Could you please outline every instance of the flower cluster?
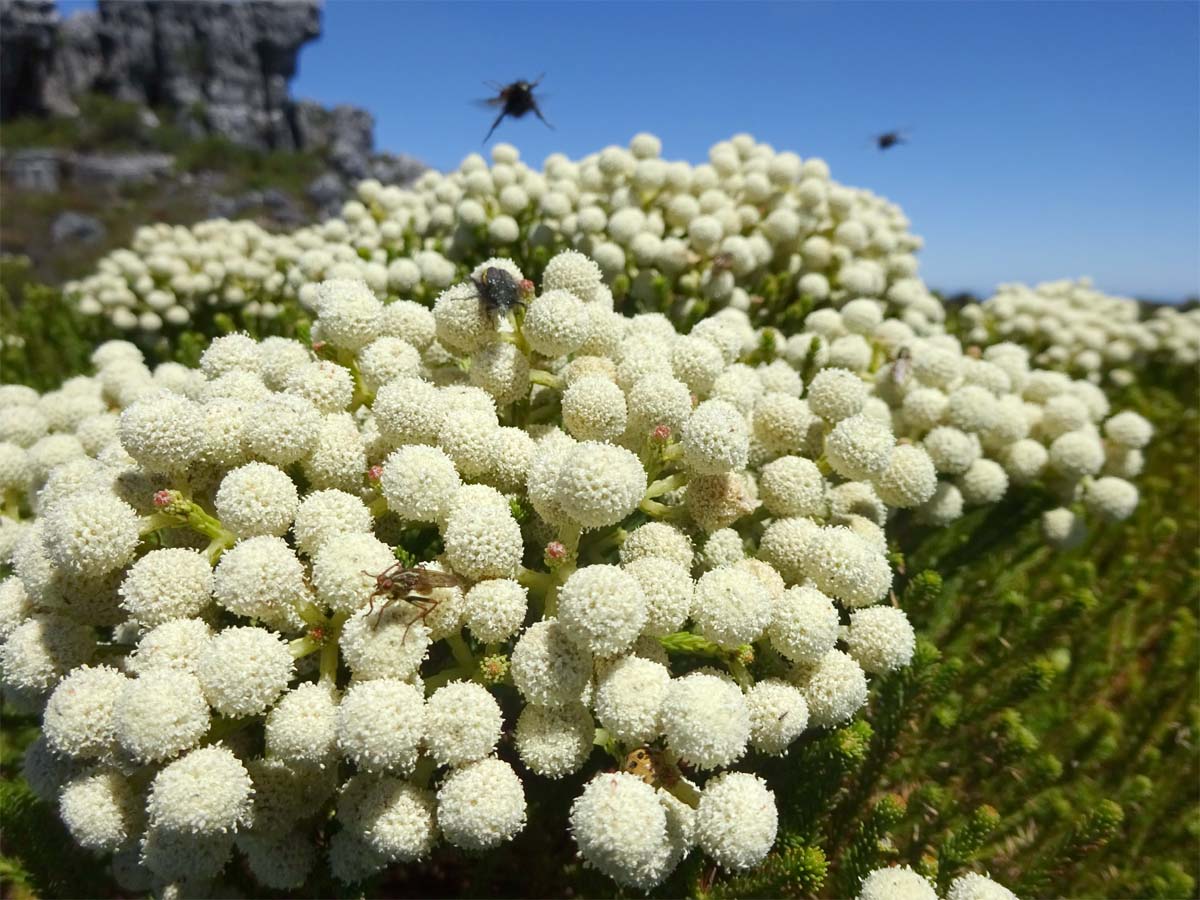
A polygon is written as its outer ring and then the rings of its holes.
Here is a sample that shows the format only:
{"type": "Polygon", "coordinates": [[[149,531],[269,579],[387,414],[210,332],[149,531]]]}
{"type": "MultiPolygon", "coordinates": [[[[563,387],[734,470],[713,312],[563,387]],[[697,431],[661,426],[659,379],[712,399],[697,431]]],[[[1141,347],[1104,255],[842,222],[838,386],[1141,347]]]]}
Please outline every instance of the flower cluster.
{"type": "Polygon", "coordinates": [[[1150,361],[1193,368],[1200,360],[1200,308],[1182,312],[1170,306],[1156,306],[1153,315],[1145,316],[1144,304],[1132,299],[1107,295],[1093,288],[1089,279],[1045,282],[1032,287],[1017,283],[1000,285],[995,295],[979,304],[967,305],[960,314],[969,341],[981,345],[1002,341],[1015,341],[1030,350],[1037,365],[1069,372],[1098,384],[1107,379],[1120,387],[1135,381],[1134,370],[1150,361]]]}
{"type": "MultiPolygon", "coordinates": [[[[863,880],[857,900],[938,900],[938,894],[931,883],[920,874],[907,866],[896,866],[873,870],[863,880]]],[[[987,876],[969,872],[956,878],[950,883],[945,900],[1016,900],[1016,894],[987,876]]]]}
{"type": "Polygon", "coordinates": [[[156,225],[137,230],[130,249],[116,251],[101,261],[95,274],[67,285],[66,292],[87,314],[105,314],[122,330],[145,333],[184,325],[212,308],[237,308],[248,319],[272,318],[290,304],[313,308],[316,282],[334,277],[363,279],[378,298],[430,300],[487,256],[507,256],[535,275],[555,251],[571,247],[594,258],[616,300],[695,321],[707,310],[727,305],[744,310],[835,304],[861,297],[877,298],[920,334],[939,327],[944,311],[917,276],[916,252],[922,245],[899,208],[870,192],[837,184],[824,160],[779,152],[743,133],[713,146],[704,165],[660,159],[661,143],[654,135],[638,134],[626,148],[612,146],[576,161],[553,153],[540,172],[522,163],[515,148],[502,143],[492,150],[492,165],[473,153],[453,173],[426,172],[409,190],[365,180],[337,218],[284,235],[271,235],[252,223],[214,220],[191,227],[156,225]]]}
{"type": "MultiPolygon", "coordinates": [[[[0,585],[0,685],[9,701],[42,714],[43,734],[25,760],[30,785],[53,803],[79,845],[113,855],[114,872],[128,885],[206,882],[220,874],[236,847],[263,886],[284,891],[304,884],[322,847],[334,877],[352,884],[391,864],[426,857],[440,840],[471,852],[500,846],[526,826],[525,780],[575,777],[568,824],[583,860],[624,886],[652,888],[697,848],[727,871],[754,867],[774,845],[778,816],[771,787],[743,766],[748,753],[783,755],[802,733],[848,723],[867,702],[870,679],[909,664],[915,633],[894,599],[886,529],[904,509],[936,528],[1035,479],[1108,519],[1130,515],[1148,423],[1130,412],[1110,416],[1106,397],[1089,382],[1030,368],[1025,350],[1007,343],[973,354],[916,311],[870,295],[808,313],[799,335],[753,326],[747,312],[728,307],[682,333],[662,313],[617,314],[602,266],[579,251],[548,258],[538,290],[510,258],[489,258],[438,295],[431,310],[407,299],[384,303],[368,282],[342,277],[299,285],[316,314],[311,344],[233,334],[212,340],[195,370],[168,363],[150,371],[129,343],[97,348],[95,373],[45,395],[7,386],[0,395],[0,475],[9,510],[0,557],[15,573],[0,585]]],[[[1075,539],[1082,520],[1065,504],[1046,528],[1057,544],[1075,539]]],[[[597,172],[624,172],[622,151],[594,160],[597,172]]]]}

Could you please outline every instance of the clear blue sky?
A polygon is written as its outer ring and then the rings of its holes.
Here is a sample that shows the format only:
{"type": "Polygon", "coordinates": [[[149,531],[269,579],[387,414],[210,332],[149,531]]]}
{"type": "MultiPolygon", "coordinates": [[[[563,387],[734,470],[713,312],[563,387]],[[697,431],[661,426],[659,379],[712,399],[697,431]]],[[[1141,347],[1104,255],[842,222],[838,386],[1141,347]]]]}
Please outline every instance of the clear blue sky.
{"type": "Polygon", "coordinates": [[[532,78],[544,71],[544,109],[554,132],[531,117],[502,123],[494,140],[512,141],[535,166],[552,150],[576,157],[648,129],[663,138],[665,157],[701,161],[712,143],[741,130],[801,155],[826,158],[836,180],[876,191],[901,204],[926,242],[921,273],[935,288],[989,291],[997,282],[1091,275],[1104,290],[1173,299],[1200,291],[1200,5],[1194,2],[812,3],[405,3],[382,0],[327,0],[322,38],[303,50],[293,94],[331,104],[349,101],[374,112],[378,148],[408,153],[444,170],[480,148],[490,115],[469,102],[488,93],[482,82],[532,78]],[[870,135],[894,128],[911,129],[911,143],[882,154],[871,146],[870,135]]]}

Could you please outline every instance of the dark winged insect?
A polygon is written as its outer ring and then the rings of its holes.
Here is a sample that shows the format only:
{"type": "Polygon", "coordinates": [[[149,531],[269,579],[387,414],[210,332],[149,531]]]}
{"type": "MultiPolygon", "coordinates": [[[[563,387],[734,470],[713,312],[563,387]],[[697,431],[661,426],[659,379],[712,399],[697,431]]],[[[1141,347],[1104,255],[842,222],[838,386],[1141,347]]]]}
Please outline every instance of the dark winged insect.
{"type": "Polygon", "coordinates": [[[506,85],[490,84],[497,92],[496,96],[483,101],[486,106],[499,107],[500,111],[484,139],[485,144],[506,115],[519,119],[531,111],[549,128],[554,129],[543,116],[533,92],[540,83],[545,74],[541,74],[533,82],[522,80],[516,81],[506,85]]]}
{"type": "Polygon", "coordinates": [[[524,305],[520,285],[512,275],[504,269],[496,267],[488,267],[479,278],[472,278],[482,303],[489,313],[502,316],[515,307],[524,305]]]}
{"type": "Polygon", "coordinates": [[[901,386],[907,379],[911,370],[911,355],[908,347],[902,347],[898,352],[891,371],[891,376],[894,383],[901,386]]]}
{"type": "Polygon", "coordinates": [[[422,621],[435,610],[440,602],[439,598],[430,596],[436,589],[454,587],[459,584],[458,578],[451,574],[421,567],[407,567],[398,562],[382,572],[374,575],[376,586],[369,599],[368,616],[375,611],[376,599],[384,598],[373,627],[378,628],[384,611],[396,601],[406,602],[417,608],[417,614],[409,620],[402,641],[407,639],[408,630],[415,621],[422,621]]]}
{"type": "Polygon", "coordinates": [[[906,135],[900,131],[896,130],[880,134],[875,137],[875,142],[880,150],[886,150],[896,145],[906,143],[907,139],[906,135]]]}

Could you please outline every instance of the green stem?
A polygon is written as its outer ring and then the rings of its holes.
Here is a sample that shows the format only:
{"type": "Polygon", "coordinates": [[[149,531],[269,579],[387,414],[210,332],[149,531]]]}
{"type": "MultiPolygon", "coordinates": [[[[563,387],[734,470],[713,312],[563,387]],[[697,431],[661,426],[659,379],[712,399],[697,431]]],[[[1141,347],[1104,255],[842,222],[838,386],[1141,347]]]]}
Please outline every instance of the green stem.
{"type": "Polygon", "coordinates": [[[544,370],[536,369],[530,369],[530,382],[560,391],[564,388],[564,382],[562,378],[544,370]]]}
{"type": "Polygon", "coordinates": [[[694,809],[698,807],[700,800],[700,794],[695,787],[681,777],[670,784],[664,784],[665,789],[682,802],[694,809]]]}
{"type": "Polygon", "coordinates": [[[302,600],[293,604],[297,613],[306,624],[312,627],[324,627],[329,624],[328,620],[317,607],[314,603],[308,600],[302,600]]]}
{"type": "Polygon", "coordinates": [[[543,593],[549,589],[554,583],[554,577],[549,573],[529,569],[522,566],[518,569],[517,579],[520,584],[528,589],[543,593]]]}
{"type": "Polygon", "coordinates": [[[469,647],[459,632],[446,635],[445,639],[451,650],[457,664],[460,668],[473,673],[477,667],[477,663],[469,647]]]}
{"type": "Polygon", "coordinates": [[[623,761],[623,757],[619,749],[618,743],[614,736],[604,728],[596,728],[594,733],[593,744],[601,748],[619,763],[623,761]]]}
{"type": "Polygon", "coordinates": [[[319,664],[319,678],[322,683],[332,685],[336,684],[339,656],[338,640],[343,625],[349,617],[349,612],[336,613],[329,623],[324,645],[322,649],[319,664]]]}
{"type": "Polygon", "coordinates": [[[731,657],[727,661],[728,668],[736,680],[743,691],[748,691],[754,686],[754,680],[746,667],[740,660],[731,657]]]}
{"type": "Polygon", "coordinates": [[[686,485],[688,480],[686,473],[676,473],[672,475],[655,481],[649,485],[644,495],[644,500],[648,500],[661,496],[686,485]]]}
{"type": "Polygon", "coordinates": [[[437,765],[433,758],[428,756],[423,756],[417,762],[413,772],[409,779],[410,782],[422,788],[428,787],[437,768],[437,765]]]}
{"type": "Polygon", "coordinates": [[[289,642],[289,646],[293,659],[300,659],[324,648],[322,642],[316,640],[307,635],[303,637],[295,639],[289,642]]]}
{"type": "Polygon", "coordinates": [[[255,717],[250,716],[238,718],[229,718],[218,716],[212,720],[210,727],[203,740],[204,745],[218,742],[238,732],[256,721],[255,717]]]}
{"type": "Polygon", "coordinates": [[[379,518],[383,516],[389,511],[386,500],[382,495],[368,504],[368,508],[371,514],[375,518],[379,518]]]}

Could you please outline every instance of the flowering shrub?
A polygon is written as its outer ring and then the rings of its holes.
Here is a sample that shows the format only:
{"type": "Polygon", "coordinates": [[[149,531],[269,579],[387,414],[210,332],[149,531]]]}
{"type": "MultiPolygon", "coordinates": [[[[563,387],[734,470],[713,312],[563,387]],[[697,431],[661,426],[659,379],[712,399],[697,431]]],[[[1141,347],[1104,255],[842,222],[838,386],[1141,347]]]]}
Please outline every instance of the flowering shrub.
{"type": "Polygon", "coordinates": [[[427,172],[409,190],[364,180],[340,217],[284,235],[271,235],[252,223],[215,220],[191,227],[155,225],[137,231],[131,249],[116,251],[100,262],[97,274],[66,286],[66,293],[89,315],[104,315],[124,331],[149,334],[206,321],[214,309],[234,310],[245,325],[269,329],[280,314],[298,303],[312,310],[316,283],[327,278],[362,278],[380,300],[392,297],[429,301],[488,256],[506,256],[535,278],[557,250],[573,248],[595,259],[620,309],[667,312],[676,322],[689,323],[726,304],[795,327],[814,304],[840,304],[858,297],[876,297],[920,334],[942,320],[944,310],[916,276],[920,238],[911,234],[901,210],[872,193],[834,183],[825,161],[776,150],[744,134],[714,145],[704,165],[660,159],[661,143],[654,135],[639,134],[624,148],[613,146],[577,161],[551,154],[540,173],[521,162],[515,148],[502,143],[492,150],[493,165],[473,153],[452,173],[427,172]]]}
{"type": "MultiPolygon", "coordinates": [[[[729,872],[754,868],[775,844],[776,796],[760,776],[728,769],[753,749],[757,758],[781,754],[803,734],[847,723],[867,702],[870,679],[908,666],[917,643],[904,611],[887,602],[893,577],[885,529],[900,509],[937,528],[1038,478],[1111,520],[1131,514],[1138,491],[1105,467],[1132,478],[1151,428],[1133,412],[1112,416],[1098,388],[1030,367],[1020,347],[999,344],[977,359],[944,333],[923,338],[874,299],[809,313],[801,341],[752,327],[747,313],[728,308],[682,334],[660,313],[619,316],[594,261],[571,250],[547,261],[539,294],[511,259],[489,259],[438,296],[431,311],[410,301],[381,302],[364,282],[337,278],[315,285],[313,345],[234,334],[212,340],[195,370],[167,362],[150,371],[129,343],[97,348],[96,371],[46,395],[5,387],[0,433],[9,511],[27,506],[34,518],[5,520],[3,552],[16,573],[6,581],[2,684],[8,701],[43,714],[43,734],[25,761],[31,786],[53,801],[81,847],[115,854],[114,871],[129,884],[206,880],[220,874],[236,843],[262,886],[284,890],[306,882],[321,844],[335,878],[353,884],[391,863],[422,859],[440,840],[469,851],[496,848],[527,826],[524,780],[572,778],[569,828],[583,860],[620,884],[646,890],[664,879],[695,847],[729,872]],[[490,309],[490,292],[508,286],[522,299],[514,314],[490,309]]],[[[1082,521],[1065,506],[1046,534],[1066,544],[1082,521]]]]}
{"type": "Polygon", "coordinates": [[[1128,386],[1136,380],[1136,369],[1149,364],[1166,364],[1193,368],[1200,359],[1200,309],[1183,312],[1165,304],[1157,307],[1152,316],[1143,317],[1142,304],[1135,300],[1106,295],[1092,287],[1089,279],[1072,282],[1066,280],[1042,283],[1032,288],[1022,284],[1002,284],[995,295],[979,304],[968,305],[960,312],[968,340],[983,345],[997,341],[1015,341],[1029,349],[1038,365],[1066,371],[1097,383],[1106,379],[1118,386],[1128,386]]]}

